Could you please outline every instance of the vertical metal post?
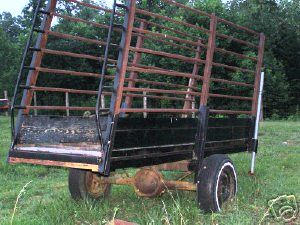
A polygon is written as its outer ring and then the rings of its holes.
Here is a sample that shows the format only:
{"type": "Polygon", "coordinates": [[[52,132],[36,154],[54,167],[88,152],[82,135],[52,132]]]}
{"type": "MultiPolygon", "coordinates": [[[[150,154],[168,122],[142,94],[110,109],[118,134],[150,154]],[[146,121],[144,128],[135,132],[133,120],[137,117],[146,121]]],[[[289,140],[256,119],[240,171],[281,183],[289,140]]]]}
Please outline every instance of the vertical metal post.
{"type": "MultiPolygon", "coordinates": [[[[147,96],[147,92],[143,91],[143,108],[146,109],[147,109],[147,99],[146,94],[147,96]]],[[[147,112],[143,112],[143,117],[146,118],[147,118],[147,112]]]]}
{"type": "MultiPolygon", "coordinates": [[[[195,109],[195,101],[193,101],[192,104],[192,109],[195,109]]],[[[192,118],[195,118],[195,112],[192,113],[192,118]]]]}
{"type": "Polygon", "coordinates": [[[204,151],[206,139],[207,130],[208,126],[209,110],[210,109],[206,106],[200,106],[198,118],[198,125],[195,143],[196,143],[194,155],[194,157],[197,161],[197,166],[195,170],[195,182],[197,178],[197,173],[200,169],[204,155],[204,151]]]}
{"type": "Polygon", "coordinates": [[[70,112],[69,107],[70,106],[69,103],[69,92],[65,92],[65,99],[66,111],[66,115],[69,116],[70,116],[70,112]]]}
{"type": "MultiPolygon", "coordinates": [[[[140,52],[135,52],[134,55],[133,62],[132,60],[132,65],[135,66],[140,62],[142,53],[140,52]]],[[[144,39],[145,41],[144,35],[140,34],[137,39],[136,48],[142,48],[142,47],[144,43],[144,39]]],[[[125,107],[127,108],[131,108],[132,104],[132,96],[126,96],[125,101],[125,107]]],[[[131,71],[129,77],[131,79],[136,79],[138,75],[138,72],[134,71],[131,71]]],[[[139,28],[145,30],[147,26],[145,22],[142,21],[139,28]]],[[[135,81],[130,80],[128,83],[128,87],[135,87],[135,81]]]]}
{"type": "Polygon", "coordinates": [[[104,109],[105,107],[105,97],[102,93],[101,98],[101,108],[104,109]]]}
{"type": "MultiPolygon", "coordinates": [[[[4,99],[7,99],[8,101],[8,95],[7,91],[4,91],[4,99]]],[[[6,110],[5,115],[8,116],[8,111],[7,112],[6,110]]]]}
{"type": "Polygon", "coordinates": [[[259,123],[261,110],[263,89],[264,81],[264,72],[262,72],[260,78],[260,82],[258,94],[257,111],[256,115],[255,120],[254,134],[252,142],[252,154],[251,163],[250,174],[252,175],[254,174],[255,162],[257,150],[258,144],[258,139],[259,123]]]}
{"type": "Polygon", "coordinates": [[[127,66],[129,54],[129,49],[131,41],[132,35],[133,25],[135,16],[135,12],[136,0],[127,0],[126,3],[126,13],[125,13],[121,40],[116,72],[114,82],[113,90],[110,104],[110,108],[109,115],[107,119],[107,126],[104,138],[104,144],[103,149],[104,155],[99,166],[99,172],[105,175],[109,175],[110,171],[110,163],[111,153],[113,146],[113,141],[115,133],[115,129],[117,121],[119,117],[122,99],[123,95],[123,91],[127,66]]]}
{"type": "Polygon", "coordinates": [[[206,56],[206,61],[204,71],[202,90],[201,95],[200,102],[200,106],[198,118],[199,122],[198,123],[198,129],[196,137],[196,146],[194,155],[195,155],[197,162],[197,166],[195,172],[195,182],[198,176],[197,172],[200,170],[202,162],[204,155],[205,144],[208,124],[209,113],[209,109],[207,105],[208,98],[211,73],[212,67],[215,48],[216,31],[217,25],[217,18],[213,13],[210,22],[210,33],[208,41],[206,56]]]}
{"type": "Polygon", "coordinates": [[[210,22],[210,35],[208,41],[206,56],[206,61],[204,71],[203,82],[201,96],[200,102],[200,106],[207,105],[207,104],[209,93],[210,80],[212,67],[214,54],[215,48],[216,31],[217,23],[217,18],[213,13],[210,22]]]}
{"type": "Polygon", "coordinates": [[[257,114],[258,102],[259,88],[261,76],[261,72],[263,63],[264,45],[265,41],[265,37],[263,33],[260,33],[260,37],[258,53],[258,59],[256,67],[255,78],[254,88],[252,104],[252,116],[254,116],[257,114]]]}
{"type": "MultiPolygon", "coordinates": [[[[184,104],[183,109],[191,109],[191,105],[195,102],[191,102],[190,100],[195,99],[193,98],[195,97],[188,93],[187,95],[186,93],[185,99],[189,100],[190,101],[185,101],[184,104]]],[[[196,52],[195,59],[200,59],[201,57],[201,45],[202,43],[200,39],[199,39],[197,43],[198,43],[197,49],[196,52]]],[[[191,87],[195,87],[197,83],[196,82],[195,78],[190,78],[189,81],[188,85],[189,87],[187,90],[189,92],[193,91],[193,89],[191,87]]],[[[198,75],[199,70],[199,66],[200,67],[198,63],[195,63],[194,65],[192,74],[193,76],[198,75]]]]}
{"type": "MultiPolygon", "coordinates": [[[[47,43],[48,37],[48,35],[46,31],[50,30],[52,21],[54,17],[52,13],[54,12],[56,8],[57,0],[49,0],[48,4],[46,8],[46,11],[50,13],[49,15],[45,14],[40,27],[40,30],[45,31],[45,33],[39,33],[35,47],[37,49],[45,48],[47,43]]],[[[34,52],[30,66],[30,67],[35,68],[40,66],[41,64],[44,53],[41,51],[37,51],[39,52],[34,52]]],[[[35,70],[31,70],[28,74],[27,79],[26,86],[33,86],[36,84],[39,72],[39,71],[35,70]]],[[[33,91],[31,90],[25,90],[23,94],[22,105],[26,105],[24,106],[30,105],[33,97],[33,91]]],[[[27,114],[29,113],[29,109],[25,109],[22,113],[27,114]]]]}
{"type": "MultiPolygon", "coordinates": [[[[35,91],[34,90],[33,95],[34,106],[37,106],[37,96],[35,91]]],[[[34,109],[34,115],[37,116],[38,112],[37,114],[37,109],[34,109]]]]}

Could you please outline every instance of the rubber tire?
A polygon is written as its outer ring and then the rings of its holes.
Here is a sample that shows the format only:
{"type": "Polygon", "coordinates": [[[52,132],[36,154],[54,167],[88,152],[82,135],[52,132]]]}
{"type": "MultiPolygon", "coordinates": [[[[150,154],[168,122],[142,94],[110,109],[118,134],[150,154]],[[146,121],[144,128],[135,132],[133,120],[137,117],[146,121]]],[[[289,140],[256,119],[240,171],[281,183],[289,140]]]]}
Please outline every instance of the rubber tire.
{"type": "Polygon", "coordinates": [[[73,168],[69,170],[68,184],[71,197],[75,200],[87,200],[85,199],[95,200],[107,197],[110,193],[111,187],[110,183],[105,190],[100,196],[96,197],[90,194],[88,191],[86,184],[86,179],[87,173],[92,173],[88,170],[74,169],[73,168]]]}
{"type": "Polygon", "coordinates": [[[220,175],[222,174],[222,171],[227,172],[231,183],[227,186],[231,187],[229,197],[225,201],[229,200],[235,196],[237,191],[237,178],[236,174],[235,169],[232,162],[228,156],[221,154],[216,154],[208,157],[204,159],[200,170],[197,177],[197,196],[198,206],[205,212],[217,212],[221,210],[222,201],[220,203],[217,196],[217,192],[220,175]]]}

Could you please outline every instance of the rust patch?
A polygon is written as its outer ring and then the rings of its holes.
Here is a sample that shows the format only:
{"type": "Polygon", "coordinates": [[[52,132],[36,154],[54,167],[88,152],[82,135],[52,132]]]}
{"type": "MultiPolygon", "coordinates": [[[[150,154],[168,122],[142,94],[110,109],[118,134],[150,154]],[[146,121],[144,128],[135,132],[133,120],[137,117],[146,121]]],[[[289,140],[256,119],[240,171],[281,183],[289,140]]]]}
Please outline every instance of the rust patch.
{"type": "Polygon", "coordinates": [[[175,170],[182,171],[186,172],[189,171],[188,166],[189,168],[190,161],[188,160],[182,160],[184,161],[180,161],[171,163],[158,164],[160,165],[153,166],[151,167],[157,170],[162,170],[171,171],[175,170]]]}

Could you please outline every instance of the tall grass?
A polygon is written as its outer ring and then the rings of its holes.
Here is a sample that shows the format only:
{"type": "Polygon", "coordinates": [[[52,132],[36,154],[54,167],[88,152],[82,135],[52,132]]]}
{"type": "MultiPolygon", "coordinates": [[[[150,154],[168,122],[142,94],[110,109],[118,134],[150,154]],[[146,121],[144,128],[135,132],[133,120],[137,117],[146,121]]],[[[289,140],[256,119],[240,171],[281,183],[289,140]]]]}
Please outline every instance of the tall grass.
{"type": "MultiPolygon", "coordinates": [[[[105,224],[115,218],[133,222],[142,225],[167,225],[228,224],[258,224],[268,209],[268,201],[284,194],[294,194],[299,204],[300,198],[300,181],[299,177],[300,153],[300,122],[288,121],[267,121],[261,124],[256,172],[254,177],[248,176],[251,156],[246,153],[230,155],[236,167],[238,175],[238,193],[236,198],[224,206],[222,212],[213,214],[204,214],[197,208],[195,192],[167,191],[160,197],[148,199],[136,196],[132,188],[124,186],[114,186],[110,197],[96,202],[75,202],[70,197],[67,186],[67,169],[29,165],[7,165],[6,158],[10,142],[9,119],[1,116],[0,118],[0,224],[18,224],[22,225],[33,224],[105,224]],[[26,193],[26,198],[20,189],[24,189],[26,193]],[[29,185],[23,186],[29,181],[33,181],[29,185]]],[[[172,172],[163,174],[169,178],[178,177],[177,173],[172,172]]],[[[294,224],[300,224],[299,218],[294,224]]],[[[131,169],[129,173],[135,172],[131,169]]]]}

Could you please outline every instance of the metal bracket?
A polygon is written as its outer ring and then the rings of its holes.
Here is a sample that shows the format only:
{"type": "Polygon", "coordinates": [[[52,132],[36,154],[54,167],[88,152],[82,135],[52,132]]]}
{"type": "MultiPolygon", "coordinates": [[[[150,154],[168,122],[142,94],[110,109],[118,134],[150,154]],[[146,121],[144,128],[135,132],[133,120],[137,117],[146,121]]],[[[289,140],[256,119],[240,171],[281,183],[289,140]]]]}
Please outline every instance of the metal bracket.
{"type": "Polygon", "coordinates": [[[199,170],[201,166],[204,156],[204,152],[206,139],[208,124],[209,113],[209,109],[207,106],[203,105],[201,106],[200,106],[198,118],[198,125],[195,143],[196,143],[195,150],[195,154],[197,162],[197,164],[195,168],[195,180],[196,180],[198,173],[199,170]]]}

